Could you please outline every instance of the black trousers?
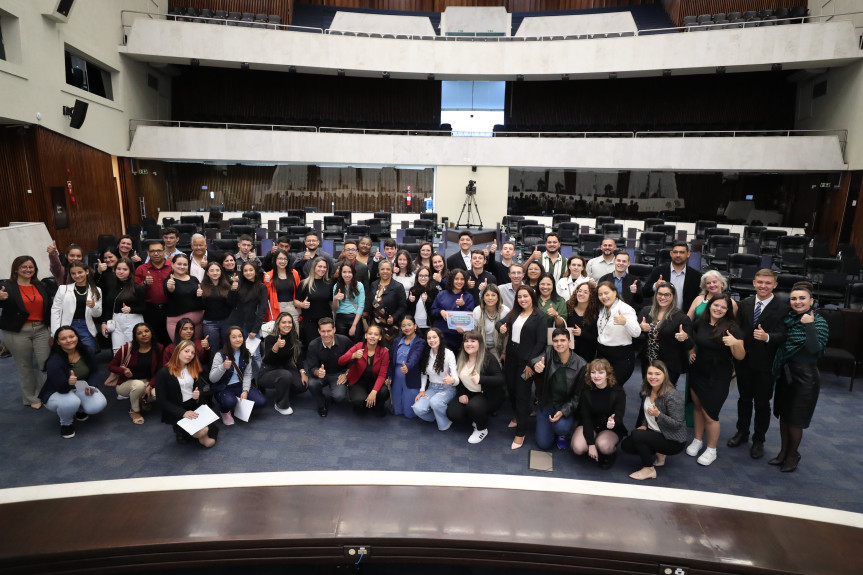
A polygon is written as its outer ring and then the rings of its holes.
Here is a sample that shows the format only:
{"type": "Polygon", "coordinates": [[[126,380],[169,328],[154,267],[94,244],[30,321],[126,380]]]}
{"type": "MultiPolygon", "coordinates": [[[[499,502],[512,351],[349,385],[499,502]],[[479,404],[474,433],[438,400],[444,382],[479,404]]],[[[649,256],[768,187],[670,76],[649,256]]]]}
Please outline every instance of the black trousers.
{"type": "Polygon", "coordinates": [[[350,336],[349,333],[350,328],[353,324],[355,314],[340,314],[335,315],[335,329],[336,333],[348,337],[355,342],[359,342],[363,340],[364,334],[364,329],[362,319],[357,324],[354,336],[350,336]]]}
{"type": "Polygon", "coordinates": [[[674,455],[680,453],[685,446],[684,442],[677,442],[668,440],[659,432],[649,429],[635,429],[625,438],[621,444],[621,449],[626,452],[632,454],[637,454],[640,458],[643,467],[652,467],[654,460],[656,454],[674,455]]]}
{"type": "Polygon", "coordinates": [[[291,398],[306,391],[299,373],[296,369],[271,368],[263,367],[262,368],[256,380],[259,388],[263,390],[270,389],[275,389],[275,405],[280,409],[286,409],[291,407],[291,398]]]}
{"type": "Polygon", "coordinates": [[[519,437],[525,436],[531,408],[531,397],[533,378],[526,379],[522,378],[526,364],[518,359],[518,344],[510,342],[507,348],[506,362],[504,368],[505,381],[511,404],[515,412],[517,425],[515,435],[519,437]]]}
{"type": "Polygon", "coordinates": [[[158,342],[165,346],[172,344],[172,338],[167,331],[167,313],[164,304],[161,304],[161,307],[148,303],[143,314],[145,321],[151,326],[153,334],[158,342]]]}
{"type": "MultiPolygon", "coordinates": [[[[366,381],[362,379],[348,388],[348,395],[349,401],[357,412],[366,411],[365,401],[368,395],[374,388],[374,382],[370,380],[366,381]]],[[[385,384],[377,393],[374,407],[370,408],[377,416],[383,416],[387,413],[385,405],[390,395],[389,389],[385,384]]]]}
{"type": "Polygon", "coordinates": [[[770,403],[773,392],[773,378],[770,371],[764,371],[754,370],[743,364],[737,363],[737,381],[739,389],[737,431],[748,436],[754,411],[754,431],[752,435],[753,441],[764,442],[770,421],[771,413],[770,403]]]}
{"type": "Polygon", "coordinates": [[[609,346],[599,345],[597,349],[597,358],[603,358],[609,361],[612,367],[618,385],[623,386],[631,376],[634,370],[635,360],[635,351],[633,345],[621,346],[609,346]]]}
{"type": "Polygon", "coordinates": [[[493,412],[497,411],[503,403],[503,397],[501,393],[469,393],[468,404],[463,404],[456,398],[449,403],[447,407],[447,417],[455,423],[474,423],[479,430],[487,429],[489,416],[493,412]]]}

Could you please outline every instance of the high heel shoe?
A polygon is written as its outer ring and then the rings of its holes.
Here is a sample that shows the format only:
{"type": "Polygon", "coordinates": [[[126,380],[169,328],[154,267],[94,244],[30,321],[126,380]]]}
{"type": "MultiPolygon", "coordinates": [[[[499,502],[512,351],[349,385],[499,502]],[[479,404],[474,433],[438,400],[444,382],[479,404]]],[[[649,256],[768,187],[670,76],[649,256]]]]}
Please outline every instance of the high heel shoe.
{"type": "Polygon", "coordinates": [[[794,472],[797,468],[801,458],[801,456],[799,453],[795,456],[787,457],[780,469],[781,472],[794,472]]]}
{"type": "Polygon", "coordinates": [[[516,450],[522,447],[524,442],[524,438],[525,437],[521,436],[522,437],[516,436],[513,440],[511,447],[512,450],[516,450]]]}
{"type": "Polygon", "coordinates": [[[776,466],[780,466],[784,464],[786,457],[780,454],[768,461],[768,465],[776,466]]]}

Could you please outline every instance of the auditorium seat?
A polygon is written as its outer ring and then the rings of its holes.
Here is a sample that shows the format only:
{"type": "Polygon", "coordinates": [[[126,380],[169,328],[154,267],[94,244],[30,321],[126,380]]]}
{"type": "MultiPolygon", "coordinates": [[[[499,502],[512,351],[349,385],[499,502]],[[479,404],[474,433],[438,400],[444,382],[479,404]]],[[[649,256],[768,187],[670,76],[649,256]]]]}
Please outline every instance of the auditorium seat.
{"type": "Polygon", "coordinates": [[[665,236],[665,245],[668,246],[672,245],[676,239],[677,232],[675,224],[662,223],[664,224],[654,225],[652,231],[657,232],[662,232],[665,236]]]}
{"type": "Polygon", "coordinates": [[[790,292],[793,285],[799,282],[808,282],[809,280],[806,276],[797,274],[784,273],[780,273],[777,278],[777,286],[774,291],[774,294],[782,301],[789,303],[790,292]]]}
{"type": "Polygon", "coordinates": [[[534,247],[539,246],[544,246],[545,240],[545,225],[526,225],[521,228],[521,243],[523,247],[523,251],[526,255],[533,251],[534,247]]]}
{"type": "Polygon", "coordinates": [[[573,246],[578,246],[578,239],[579,227],[577,222],[565,221],[559,223],[557,229],[560,239],[562,245],[573,246]]]}
{"type": "MultiPolygon", "coordinates": [[[[822,309],[818,312],[827,322],[829,330],[829,334],[828,341],[821,358],[824,361],[829,362],[836,366],[848,365],[850,368],[850,375],[849,392],[853,391],[853,386],[856,375],[856,368],[858,361],[854,354],[849,351],[845,348],[844,341],[846,339],[845,326],[845,315],[842,311],[834,309],[822,309]]],[[[839,371],[834,368],[834,372],[838,377],[839,371]]]]}
{"type": "Polygon", "coordinates": [[[713,228],[717,227],[717,222],[708,220],[698,220],[695,224],[695,235],[696,239],[704,239],[705,235],[705,230],[709,228],[713,228]]]}
{"type": "Polygon", "coordinates": [[[786,235],[778,238],[776,246],[776,254],[778,261],[781,270],[791,273],[803,273],[804,267],[804,259],[807,255],[809,241],[808,237],[800,235],[790,236],[786,235]]]}
{"type": "Polygon", "coordinates": [[[343,219],[345,226],[349,226],[352,221],[352,216],[353,212],[350,210],[335,210],[333,213],[334,216],[339,216],[343,219]]]}
{"type": "Polygon", "coordinates": [[[290,209],[285,213],[289,216],[298,217],[300,220],[301,225],[306,223],[306,217],[307,213],[306,210],[300,209],[290,209]]]}
{"type": "Polygon", "coordinates": [[[413,220],[413,228],[419,229],[423,229],[425,233],[425,237],[427,241],[431,241],[434,239],[436,228],[435,222],[433,220],[421,218],[413,220]]]}
{"type": "Polygon", "coordinates": [[[289,226],[287,230],[287,235],[293,238],[298,238],[302,241],[308,232],[312,231],[312,227],[305,225],[300,225],[298,226],[289,226]]]}
{"type": "Polygon", "coordinates": [[[665,247],[666,243],[666,237],[665,233],[657,231],[644,231],[639,238],[638,249],[644,253],[644,262],[650,264],[655,262],[657,252],[665,247]]]}
{"type": "Polygon", "coordinates": [[[282,232],[288,232],[289,227],[302,225],[304,222],[299,218],[295,216],[281,216],[278,220],[278,229],[282,232]]]}
{"type": "Polygon", "coordinates": [[[260,227],[262,219],[261,212],[242,212],[242,218],[248,220],[248,224],[256,227],[260,227]]]}
{"type": "Polygon", "coordinates": [[[554,214],[552,218],[552,229],[558,229],[560,223],[567,222],[571,222],[571,216],[567,214],[554,214]]]}
{"type": "Polygon", "coordinates": [[[345,241],[351,239],[357,241],[362,237],[369,236],[370,232],[369,226],[364,224],[360,224],[358,225],[348,225],[346,230],[345,241]]]}
{"type": "Polygon", "coordinates": [[[237,26],[240,22],[242,20],[241,13],[232,11],[228,13],[228,18],[226,24],[229,26],[237,26]]]}
{"type": "Polygon", "coordinates": [[[612,216],[597,216],[595,219],[594,229],[596,230],[596,233],[601,233],[602,225],[608,223],[615,223],[615,218],[612,216]]]}
{"type": "Polygon", "coordinates": [[[737,252],[739,243],[738,237],[733,235],[713,235],[708,238],[703,256],[707,264],[718,270],[727,270],[728,264],[728,259],[731,254],[737,252]]]}
{"type": "Polygon", "coordinates": [[[418,244],[427,241],[428,235],[426,229],[421,227],[416,227],[412,228],[408,228],[404,230],[403,240],[403,244],[418,244]]]}

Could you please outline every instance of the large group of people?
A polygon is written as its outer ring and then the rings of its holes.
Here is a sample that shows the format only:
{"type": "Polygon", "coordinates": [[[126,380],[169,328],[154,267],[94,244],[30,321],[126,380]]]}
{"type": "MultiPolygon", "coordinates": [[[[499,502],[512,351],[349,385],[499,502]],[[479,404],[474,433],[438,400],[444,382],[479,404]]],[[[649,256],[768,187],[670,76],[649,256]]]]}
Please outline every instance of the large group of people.
{"type": "Polygon", "coordinates": [[[280,237],[270,253],[259,259],[248,236],[239,237],[236,253],[211,254],[202,235],[193,236],[189,255],[178,250],[176,229],[168,228],[139,255],[132,237],[124,236],[88,267],[81,248],[72,244],[61,254],[54,243],[47,249],[55,284],[40,281],[35,260],[25,254],[14,259],[8,280],[0,284],[0,328],[15,361],[23,404],[57,412],[63,438],[75,436],[75,424],[105,409],[108,386],[129,403],[130,422],[143,425],[146,411],[156,404],[181,443],[194,439],[207,448],[215,445],[219,429],[214,423],[189,435],[177,421],[198,418],[197,407],[209,404],[226,427],[235,424],[232,413],[242,400],[259,409],[271,402],[280,415],[291,416],[295,398],[308,391],[321,418],[337,403],[349,403],[356,413],[392,414],[435,423],[439,431],[470,424],[469,444],[479,443],[490,433],[490,421],[508,400],[513,412],[511,449],[520,449],[532,428],[539,449],[564,448],[611,468],[620,450],[641,458],[633,479],[655,478],[666,457],[684,451],[706,467],[716,460],[720,430],[719,417],[735,374],[740,392],[736,432],[726,444],[733,448],[748,442],[754,411],[751,457],[762,458],[775,385],[774,414],[780,419],[781,449],[769,463],[787,472],[797,469],[802,431],[809,425],[820,390],[817,361],[827,341],[827,323],[813,308],[812,285],[802,282],[791,288],[790,306],[773,295],[777,274],[765,268],[754,279],[756,294],[738,303],[727,294],[727,280],[717,271],[702,273],[688,265],[689,248],[684,241],[673,244],[670,263],[656,267],[645,281],[629,274],[629,255],[606,237],[596,258],[562,257],[558,235],[547,234],[544,250],[535,250],[523,264],[515,261],[516,246],[510,241],[475,250],[471,231],[460,231],[457,251],[447,258],[423,242],[415,257],[388,238],[376,253],[370,238],[346,241],[337,257],[324,253],[316,232],[306,234],[304,252],[289,254],[289,237],[280,237]],[[639,414],[627,415],[625,387],[641,358],[639,414]],[[100,347],[112,349],[108,381],[97,382],[94,355],[100,347]],[[687,444],[687,409],[691,410],[694,438],[687,444]],[[675,389],[685,374],[685,392],[675,389]]]}

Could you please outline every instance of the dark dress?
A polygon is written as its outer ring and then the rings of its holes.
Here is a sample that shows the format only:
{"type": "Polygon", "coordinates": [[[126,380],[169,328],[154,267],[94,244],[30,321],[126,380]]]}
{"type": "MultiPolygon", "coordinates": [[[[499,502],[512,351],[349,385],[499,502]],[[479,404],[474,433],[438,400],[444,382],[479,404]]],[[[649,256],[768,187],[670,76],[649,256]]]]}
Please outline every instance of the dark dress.
{"type": "Polygon", "coordinates": [[[597,323],[595,318],[585,329],[584,324],[584,317],[572,312],[567,318],[567,327],[578,327],[582,330],[580,336],[574,338],[575,347],[574,351],[587,362],[592,361],[596,355],[597,327],[597,323]]]}
{"type": "MultiPolygon", "coordinates": [[[[694,339],[697,350],[696,359],[690,366],[690,387],[700,401],[707,415],[714,421],[718,421],[720,411],[728,395],[734,367],[730,348],[724,345],[721,338],[715,339],[711,336],[715,328],[708,323],[697,321],[694,327],[694,339]]],[[[742,340],[744,335],[735,325],[729,330],[735,338],[742,340]]]]}
{"type": "Polygon", "coordinates": [[[580,423],[583,427],[583,436],[588,445],[594,445],[596,436],[601,432],[606,430],[614,432],[620,438],[625,437],[628,432],[623,422],[626,404],[625,390],[621,386],[607,387],[600,389],[584,385],[579,400],[579,413],[580,423]],[[616,415],[614,428],[609,430],[607,426],[608,419],[612,414],[616,415]]]}
{"type": "Polygon", "coordinates": [[[669,372],[670,380],[675,387],[679,376],[685,372],[688,365],[688,352],[694,345],[692,339],[693,334],[691,321],[685,313],[679,311],[673,317],[656,326],[650,314],[650,307],[644,307],[638,315],[639,324],[644,319],[651,327],[650,331],[642,334],[644,340],[640,354],[642,369],[642,375],[645,375],[649,362],[653,358],[664,362],[669,372]],[[681,326],[689,337],[682,342],[677,341],[676,336],[681,326]]]}

